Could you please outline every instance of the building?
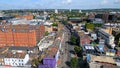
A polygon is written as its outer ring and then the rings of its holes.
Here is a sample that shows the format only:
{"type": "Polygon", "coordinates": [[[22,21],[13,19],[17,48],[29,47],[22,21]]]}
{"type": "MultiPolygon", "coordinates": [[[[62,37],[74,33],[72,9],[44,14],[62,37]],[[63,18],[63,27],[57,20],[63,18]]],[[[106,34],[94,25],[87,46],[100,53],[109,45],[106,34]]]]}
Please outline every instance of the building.
{"type": "Polygon", "coordinates": [[[41,56],[42,56],[41,59],[48,58],[54,58],[56,61],[56,66],[60,64],[60,52],[58,48],[59,47],[54,46],[50,46],[50,47],[43,51],[46,51],[42,53],[41,56]]]}
{"type": "Polygon", "coordinates": [[[87,55],[88,54],[94,54],[96,52],[94,46],[88,45],[84,45],[84,48],[83,48],[87,55]]]}
{"type": "Polygon", "coordinates": [[[39,65],[38,68],[56,68],[56,59],[52,58],[44,58],[43,61],[43,65],[39,65]]]}
{"type": "Polygon", "coordinates": [[[113,58],[113,57],[104,56],[100,56],[90,55],[90,59],[91,57],[90,61],[92,62],[96,62],[96,64],[103,63],[104,64],[108,64],[115,65],[116,64],[113,58]]]}
{"type": "Polygon", "coordinates": [[[0,16],[0,22],[5,22],[10,19],[15,18],[12,16],[6,16],[2,15],[4,16],[0,16]]]}
{"type": "Polygon", "coordinates": [[[58,14],[58,9],[55,9],[55,13],[58,14]]]}
{"type": "Polygon", "coordinates": [[[18,15],[20,16],[16,16],[16,18],[23,18],[29,20],[31,20],[35,17],[32,15],[18,15]]]}
{"type": "Polygon", "coordinates": [[[91,33],[91,36],[93,40],[97,40],[97,34],[95,33],[91,33]]]}
{"type": "Polygon", "coordinates": [[[114,41],[114,36],[113,36],[110,34],[106,32],[102,29],[99,29],[98,32],[98,36],[105,40],[105,44],[106,44],[112,48],[116,47],[115,46],[114,41]]]}
{"type": "Polygon", "coordinates": [[[109,56],[115,56],[116,51],[114,49],[110,49],[106,51],[106,55],[109,56]]]}
{"type": "Polygon", "coordinates": [[[85,44],[90,44],[91,40],[91,39],[87,34],[86,36],[85,32],[79,32],[80,42],[80,44],[81,46],[85,44]]]}
{"type": "Polygon", "coordinates": [[[117,16],[115,15],[117,14],[107,13],[99,13],[95,15],[95,18],[100,18],[106,23],[111,22],[111,23],[116,21],[117,16]]]}
{"type": "Polygon", "coordinates": [[[116,55],[119,56],[120,56],[120,47],[116,47],[115,50],[116,48],[116,55]]]}
{"type": "Polygon", "coordinates": [[[50,33],[51,32],[53,31],[53,27],[52,26],[53,22],[49,21],[47,21],[44,23],[45,27],[45,33],[46,31],[50,33]]]}
{"type": "Polygon", "coordinates": [[[116,56],[115,59],[116,65],[120,67],[120,57],[118,56],[116,56]]]}
{"type": "Polygon", "coordinates": [[[99,46],[95,46],[96,51],[101,54],[105,52],[104,46],[102,45],[97,45],[99,46]]]}
{"type": "Polygon", "coordinates": [[[52,46],[54,41],[53,37],[50,37],[48,36],[43,39],[39,41],[41,42],[38,44],[38,46],[40,51],[41,51],[49,47],[50,46],[52,46]]]}
{"type": "Polygon", "coordinates": [[[89,14],[87,13],[86,12],[86,16],[88,16],[88,19],[94,19],[95,18],[95,14],[97,13],[90,12],[89,14]]]}
{"type": "Polygon", "coordinates": [[[29,60],[29,55],[24,53],[18,53],[14,52],[12,53],[7,53],[4,59],[4,65],[7,66],[16,66],[14,67],[18,66],[22,66],[22,67],[26,65],[29,60]]]}
{"type": "Polygon", "coordinates": [[[76,18],[69,18],[69,20],[71,24],[78,23],[82,22],[82,19],[78,17],[74,17],[76,18]]]}
{"type": "Polygon", "coordinates": [[[20,19],[19,21],[17,20],[14,22],[7,23],[0,25],[0,46],[20,46],[33,47],[37,45],[37,44],[44,35],[45,31],[45,28],[42,22],[28,21],[26,22],[24,19],[23,23],[20,19]]]}
{"type": "Polygon", "coordinates": [[[93,20],[93,24],[103,24],[104,23],[102,19],[98,18],[96,18],[93,20]]]}

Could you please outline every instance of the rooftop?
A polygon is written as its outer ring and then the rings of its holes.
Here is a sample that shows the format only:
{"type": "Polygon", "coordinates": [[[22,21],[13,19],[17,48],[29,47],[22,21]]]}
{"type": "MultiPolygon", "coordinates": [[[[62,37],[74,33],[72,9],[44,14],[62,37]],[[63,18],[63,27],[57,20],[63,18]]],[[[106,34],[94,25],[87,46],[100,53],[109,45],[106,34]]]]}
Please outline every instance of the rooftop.
{"type": "Polygon", "coordinates": [[[25,58],[26,53],[19,53],[15,52],[11,53],[13,52],[8,52],[5,57],[6,58],[25,58]]]}
{"type": "Polygon", "coordinates": [[[26,51],[28,50],[32,50],[37,47],[26,47],[16,46],[12,46],[8,48],[10,49],[8,50],[22,50],[26,51]]]}
{"type": "Polygon", "coordinates": [[[111,57],[104,56],[100,56],[90,55],[91,57],[91,61],[101,62],[108,63],[115,64],[115,60],[111,57]],[[104,58],[104,59],[103,60],[103,58],[104,58]]]}
{"type": "Polygon", "coordinates": [[[42,55],[45,57],[43,58],[55,58],[56,53],[57,55],[58,48],[55,46],[50,46],[49,48],[45,50],[45,53],[44,51],[42,55]]]}
{"type": "Polygon", "coordinates": [[[38,19],[26,20],[27,19],[19,18],[14,18],[7,21],[10,23],[12,23],[12,25],[25,24],[34,25],[38,25],[44,22],[42,21],[44,20],[38,19]]]}

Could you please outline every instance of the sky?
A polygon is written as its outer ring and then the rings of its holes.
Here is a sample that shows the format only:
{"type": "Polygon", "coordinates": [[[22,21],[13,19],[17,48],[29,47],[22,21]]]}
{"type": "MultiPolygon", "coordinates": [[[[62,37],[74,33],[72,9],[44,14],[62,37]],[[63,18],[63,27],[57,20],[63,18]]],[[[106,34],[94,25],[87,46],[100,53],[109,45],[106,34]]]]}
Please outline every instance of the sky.
{"type": "Polygon", "coordinates": [[[107,8],[119,8],[120,10],[120,0],[0,0],[0,10],[13,9],[92,9],[107,8]]]}

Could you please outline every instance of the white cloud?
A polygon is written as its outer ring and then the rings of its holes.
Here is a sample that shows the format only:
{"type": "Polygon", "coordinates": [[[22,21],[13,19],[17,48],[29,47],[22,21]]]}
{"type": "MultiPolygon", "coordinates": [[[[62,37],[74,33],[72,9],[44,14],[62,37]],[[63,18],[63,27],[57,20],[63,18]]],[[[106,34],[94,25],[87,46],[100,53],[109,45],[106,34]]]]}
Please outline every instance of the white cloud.
{"type": "Polygon", "coordinates": [[[101,4],[104,5],[109,3],[109,1],[107,0],[102,0],[101,4]]]}
{"type": "Polygon", "coordinates": [[[115,0],[115,2],[113,3],[119,4],[120,2],[120,0],[115,0]]]}
{"type": "Polygon", "coordinates": [[[62,3],[65,4],[69,4],[73,1],[71,0],[63,0],[62,3]]]}

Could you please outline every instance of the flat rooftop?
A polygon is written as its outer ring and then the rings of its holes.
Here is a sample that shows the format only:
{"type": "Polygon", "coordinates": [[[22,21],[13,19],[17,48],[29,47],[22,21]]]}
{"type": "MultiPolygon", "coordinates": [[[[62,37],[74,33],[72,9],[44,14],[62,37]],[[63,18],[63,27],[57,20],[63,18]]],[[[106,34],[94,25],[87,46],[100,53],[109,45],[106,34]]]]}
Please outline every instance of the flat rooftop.
{"type": "Polygon", "coordinates": [[[5,57],[6,58],[23,58],[21,59],[25,58],[26,53],[19,53],[15,52],[17,53],[12,52],[14,53],[11,52],[9,53],[7,53],[5,57]]]}
{"type": "Polygon", "coordinates": [[[90,55],[91,59],[91,61],[101,62],[113,64],[116,64],[114,59],[111,57],[104,56],[100,56],[90,55]]]}

